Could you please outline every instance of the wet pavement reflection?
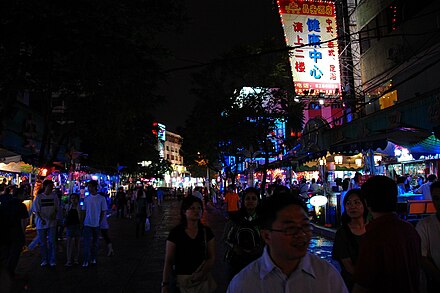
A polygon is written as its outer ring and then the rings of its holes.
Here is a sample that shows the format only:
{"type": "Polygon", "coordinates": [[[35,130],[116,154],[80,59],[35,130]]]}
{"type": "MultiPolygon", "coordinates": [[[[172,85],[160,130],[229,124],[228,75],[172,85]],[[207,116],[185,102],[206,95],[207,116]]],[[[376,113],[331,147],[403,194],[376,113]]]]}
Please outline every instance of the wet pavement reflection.
{"type": "Polygon", "coordinates": [[[314,235],[311,240],[309,247],[309,252],[327,261],[333,265],[340,271],[340,266],[338,262],[332,259],[332,255],[333,241],[325,238],[321,236],[314,235]]]}

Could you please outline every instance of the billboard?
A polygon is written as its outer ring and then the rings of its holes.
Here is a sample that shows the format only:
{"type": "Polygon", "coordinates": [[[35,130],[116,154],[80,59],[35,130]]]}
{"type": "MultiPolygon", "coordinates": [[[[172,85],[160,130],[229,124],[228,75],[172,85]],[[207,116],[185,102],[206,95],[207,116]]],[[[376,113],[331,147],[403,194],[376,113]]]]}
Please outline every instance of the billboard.
{"type": "Polygon", "coordinates": [[[339,91],[340,85],[340,75],[337,36],[337,28],[335,10],[335,6],[333,2],[310,0],[278,0],[277,2],[285,35],[287,46],[294,48],[289,53],[296,93],[308,95],[312,92],[316,94],[323,93],[327,95],[335,95],[339,91]]]}

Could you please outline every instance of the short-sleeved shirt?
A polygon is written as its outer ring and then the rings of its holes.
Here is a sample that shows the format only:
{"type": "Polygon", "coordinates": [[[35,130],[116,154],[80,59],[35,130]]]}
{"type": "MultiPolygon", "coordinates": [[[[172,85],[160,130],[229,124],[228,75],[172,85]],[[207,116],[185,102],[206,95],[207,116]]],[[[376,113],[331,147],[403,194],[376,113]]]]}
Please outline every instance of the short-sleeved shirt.
{"type": "Polygon", "coordinates": [[[48,195],[41,193],[37,195],[33,203],[32,210],[34,212],[37,214],[36,221],[36,229],[45,229],[51,227],[53,227],[57,225],[56,217],[59,206],[59,200],[57,195],[54,191],[48,195]],[[45,224],[42,223],[43,218],[45,220],[45,224]]]}
{"type": "Polygon", "coordinates": [[[423,195],[423,199],[426,200],[432,200],[430,189],[432,182],[427,182],[419,187],[416,191],[416,193],[422,193],[423,195]]]}
{"type": "Polygon", "coordinates": [[[343,259],[350,259],[354,265],[356,265],[359,253],[359,244],[362,237],[357,235],[353,234],[350,229],[347,225],[343,225],[336,233],[333,247],[332,254],[333,259],[337,260],[341,265],[341,274],[348,288],[351,289],[353,286],[353,276],[346,270],[341,261],[343,259]]]}
{"type": "Polygon", "coordinates": [[[438,269],[440,267],[440,222],[436,215],[432,215],[419,221],[416,227],[416,229],[419,234],[421,238],[421,251],[423,257],[431,257],[438,269]]]}
{"type": "Polygon", "coordinates": [[[107,203],[105,197],[99,194],[95,194],[95,195],[90,194],[89,196],[85,197],[84,201],[84,205],[82,206],[82,210],[86,213],[84,221],[84,226],[93,227],[99,227],[100,225],[100,215],[102,211],[106,211],[107,209],[107,203]]]}
{"type": "Polygon", "coordinates": [[[355,271],[354,279],[356,283],[372,292],[419,292],[420,264],[421,253],[420,242],[420,238],[414,227],[409,223],[400,219],[397,214],[393,214],[385,215],[371,221],[366,227],[367,233],[361,238],[359,256],[355,271]]]}
{"type": "Polygon", "coordinates": [[[224,198],[227,204],[227,211],[230,212],[235,212],[239,210],[239,203],[240,199],[237,193],[233,192],[227,192],[224,198]]]}
{"type": "Polygon", "coordinates": [[[348,291],[339,273],[333,265],[314,255],[307,253],[301,260],[294,272],[287,276],[273,262],[268,252],[267,247],[265,247],[263,255],[258,259],[248,265],[233,278],[228,287],[227,293],[246,293],[250,292],[254,293],[279,292],[309,292],[332,293],[344,293],[348,291]]]}
{"type": "Polygon", "coordinates": [[[205,226],[199,226],[198,233],[194,239],[190,238],[186,232],[183,225],[179,225],[171,230],[167,240],[174,243],[176,245],[175,260],[175,266],[176,274],[189,275],[195,271],[206,258],[205,238],[204,231],[206,231],[206,242],[208,242],[215,237],[210,228],[205,226]]]}

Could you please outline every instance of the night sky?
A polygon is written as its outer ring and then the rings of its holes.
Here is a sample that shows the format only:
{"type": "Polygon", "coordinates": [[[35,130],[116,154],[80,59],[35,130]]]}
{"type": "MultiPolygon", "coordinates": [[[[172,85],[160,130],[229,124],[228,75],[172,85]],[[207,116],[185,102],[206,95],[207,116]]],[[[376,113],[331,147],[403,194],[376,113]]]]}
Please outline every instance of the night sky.
{"type": "MultiPolygon", "coordinates": [[[[216,1],[184,0],[187,6],[187,12],[190,22],[181,34],[168,34],[163,37],[164,45],[172,50],[175,59],[169,64],[164,64],[165,69],[172,69],[205,63],[220,56],[224,52],[228,51],[238,44],[252,44],[271,37],[284,38],[281,24],[276,7],[272,5],[273,0],[228,0],[216,1]]],[[[156,113],[158,121],[165,124],[168,130],[175,131],[178,126],[182,127],[194,104],[194,99],[189,92],[191,85],[190,75],[198,69],[189,69],[171,72],[168,84],[163,86],[160,93],[166,97],[167,101],[157,109],[156,113]]]]}

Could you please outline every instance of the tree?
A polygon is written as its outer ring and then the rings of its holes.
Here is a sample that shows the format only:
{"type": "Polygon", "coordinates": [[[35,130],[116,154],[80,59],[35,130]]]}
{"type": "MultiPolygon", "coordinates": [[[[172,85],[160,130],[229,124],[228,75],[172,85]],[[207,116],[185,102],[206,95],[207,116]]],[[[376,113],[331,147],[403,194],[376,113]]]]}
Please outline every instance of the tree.
{"type": "Polygon", "coordinates": [[[187,153],[194,153],[204,147],[203,153],[208,154],[211,160],[215,158],[222,161],[228,173],[228,177],[234,182],[237,172],[236,166],[228,166],[224,158],[228,156],[234,156],[236,164],[243,160],[243,151],[251,147],[255,150],[259,150],[266,158],[265,171],[268,166],[269,156],[273,155],[272,141],[277,138],[271,134],[277,121],[286,120],[290,114],[300,116],[292,116],[291,127],[301,130],[303,121],[302,104],[293,102],[293,88],[287,55],[273,49],[276,45],[272,40],[256,46],[239,47],[224,56],[224,59],[212,61],[212,65],[193,77],[195,86],[193,92],[198,98],[197,103],[186,125],[185,139],[183,147],[187,153]],[[244,93],[239,90],[246,88],[251,89],[244,93]],[[288,112],[295,110],[295,114],[288,112]]]}
{"type": "MultiPolygon", "coordinates": [[[[151,145],[145,142],[152,120],[152,109],[162,99],[155,92],[159,83],[167,77],[161,73],[159,62],[169,54],[159,45],[155,37],[161,32],[177,28],[183,23],[181,2],[170,0],[155,1],[143,0],[124,1],[102,0],[50,1],[46,0],[26,1],[10,1],[2,1],[1,14],[2,37],[0,41],[0,96],[10,102],[14,101],[18,93],[29,92],[31,97],[30,106],[44,116],[44,129],[39,150],[39,165],[50,163],[56,155],[54,145],[66,144],[69,137],[76,136],[80,137],[82,151],[88,154],[89,163],[105,166],[114,166],[118,163],[134,166],[135,162],[152,152],[151,145]],[[54,116],[53,109],[62,103],[65,109],[61,118],[65,121],[74,121],[69,127],[60,127],[60,115],[54,116]]],[[[1,108],[0,115],[7,113],[6,108],[1,108]]]]}

